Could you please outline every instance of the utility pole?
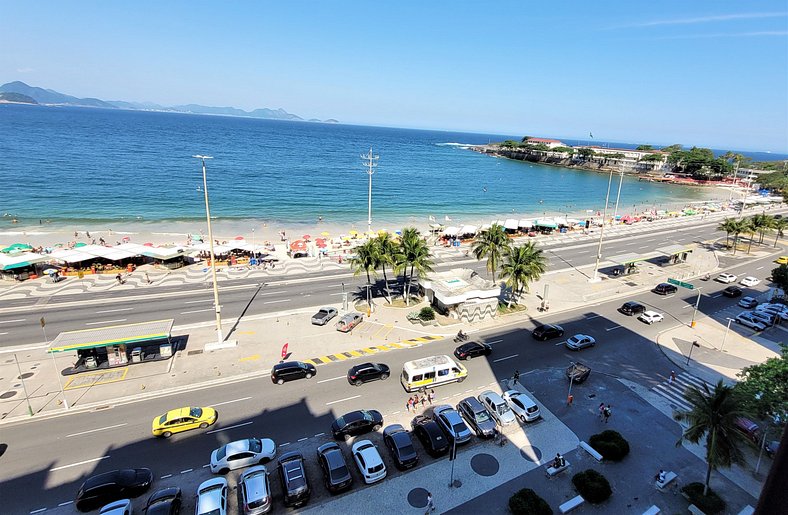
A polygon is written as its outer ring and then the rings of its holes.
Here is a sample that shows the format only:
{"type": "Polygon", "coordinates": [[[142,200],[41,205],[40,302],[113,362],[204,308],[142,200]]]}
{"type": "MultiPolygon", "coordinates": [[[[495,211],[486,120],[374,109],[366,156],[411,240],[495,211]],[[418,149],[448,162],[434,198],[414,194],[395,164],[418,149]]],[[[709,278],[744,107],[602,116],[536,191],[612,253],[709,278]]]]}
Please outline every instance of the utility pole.
{"type": "Polygon", "coordinates": [[[367,155],[360,155],[367,169],[366,173],[369,175],[368,198],[368,235],[370,237],[372,220],[372,176],[374,173],[374,168],[377,167],[377,160],[379,159],[379,155],[374,155],[371,147],[367,155]]]}
{"type": "Polygon", "coordinates": [[[619,203],[620,196],[624,174],[623,173],[623,169],[620,169],[620,177],[617,194],[614,212],[613,220],[614,224],[617,218],[617,214],[619,203]]]}
{"type": "MultiPolygon", "coordinates": [[[[57,368],[55,357],[55,352],[50,348],[50,354],[52,358],[53,365],[55,369],[55,373],[59,384],[61,395],[62,396],[65,410],[68,410],[69,408],[68,402],[65,395],[61,378],[61,375],[57,368]]],[[[40,324],[43,332],[45,341],[49,347],[49,343],[45,327],[46,323],[45,318],[42,316],[40,320],[40,324]]]]}
{"type": "Polygon", "coordinates": [[[699,303],[701,295],[701,289],[703,288],[697,288],[698,294],[695,305],[694,306],[693,313],[690,325],[691,328],[694,328],[696,325],[696,317],[699,306],[699,303]]]}
{"type": "Polygon", "coordinates": [[[29,416],[33,416],[34,414],[30,403],[29,396],[28,392],[26,387],[25,380],[21,367],[19,363],[18,358],[16,353],[14,353],[14,359],[16,363],[19,373],[19,378],[22,384],[26,402],[28,408],[29,416]]]}
{"type": "Polygon", "coordinates": [[[610,191],[612,180],[612,175],[613,171],[611,168],[610,172],[605,203],[602,223],[600,228],[600,232],[595,266],[593,276],[589,282],[598,282],[600,279],[598,275],[599,264],[601,259],[601,254],[604,228],[606,221],[607,212],[609,201],[610,191]]]}

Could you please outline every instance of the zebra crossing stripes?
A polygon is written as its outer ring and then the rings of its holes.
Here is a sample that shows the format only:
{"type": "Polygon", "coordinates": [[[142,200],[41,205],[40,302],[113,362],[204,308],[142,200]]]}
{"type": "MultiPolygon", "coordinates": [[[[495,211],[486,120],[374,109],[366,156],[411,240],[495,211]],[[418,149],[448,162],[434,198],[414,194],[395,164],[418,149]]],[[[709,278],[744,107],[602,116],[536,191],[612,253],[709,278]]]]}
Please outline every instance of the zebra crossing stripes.
{"type": "Polygon", "coordinates": [[[651,390],[669,401],[672,406],[676,409],[686,410],[690,410],[691,406],[684,396],[684,393],[688,387],[693,386],[700,388],[706,383],[702,380],[686,372],[678,374],[675,381],[671,382],[667,380],[651,389],[651,390]]]}

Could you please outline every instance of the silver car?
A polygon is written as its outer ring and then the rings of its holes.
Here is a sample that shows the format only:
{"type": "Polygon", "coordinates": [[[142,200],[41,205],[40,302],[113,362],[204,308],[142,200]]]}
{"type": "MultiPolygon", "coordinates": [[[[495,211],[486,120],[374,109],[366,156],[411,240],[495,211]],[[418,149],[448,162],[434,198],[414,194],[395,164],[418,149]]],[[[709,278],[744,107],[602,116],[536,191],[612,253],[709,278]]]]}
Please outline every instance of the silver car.
{"type": "Polygon", "coordinates": [[[472,397],[467,397],[461,401],[457,406],[457,410],[465,420],[469,426],[473,428],[478,437],[489,438],[495,436],[496,424],[488,412],[476,398],[472,397]]]}
{"type": "Polygon", "coordinates": [[[539,407],[529,396],[516,390],[511,390],[504,392],[503,397],[517,417],[523,422],[530,422],[539,419],[541,415],[539,407]]]}
{"type": "Polygon", "coordinates": [[[276,445],[272,439],[266,439],[251,438],[249,439],[241,440],[228,443],[212,452],[210,463],[210,468],[213,473],[225,474],[231,470],[246,467],[253,465],[266,463],[276,456],[276,445]]]}
{"type": "Polygon", "coordinates": [[[473,434],[455,409],[448,405],[440,405],[433,408],[434,417],[436,421],[450,439],[452,439],[458,444],[462,444],[470,441],[473,434]]]}
{"type": "Polygon", "coordinates": [[[737,323],[758,331],[762,331],[766,329],[766,327],[763,323],[753,316],[751,312],[745,311],[736,316],[735,319],[737,323]]]}
{"type": "Polygon", "coordinates": [[[241,499],[241,506],[245,515],[254,515],[266,513],[270,511],[272,506],[271,499],[271,492],[268,472],[265,466],[260,465],[252,467],[242,473],[239,478],[238,487],[241,499]]]}
{"type": "Polygon", "coordinates": [[[482,405],[489,411],[499,424],[503,426],[516,422],[516,417],[512,410],[507,403],[498,393],[489,390],[480,394],[478,398],[482,405]]]}

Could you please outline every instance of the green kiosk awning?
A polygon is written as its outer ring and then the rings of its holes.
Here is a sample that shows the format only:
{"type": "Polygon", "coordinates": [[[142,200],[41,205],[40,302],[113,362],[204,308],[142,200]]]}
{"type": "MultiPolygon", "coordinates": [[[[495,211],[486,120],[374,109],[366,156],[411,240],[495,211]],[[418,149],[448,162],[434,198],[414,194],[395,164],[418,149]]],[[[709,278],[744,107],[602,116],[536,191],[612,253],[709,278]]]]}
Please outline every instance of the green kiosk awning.
{"type": "Polygon", "coordinates": [[[169,339],[174,319],[153,321],[65,332],[60,333],[50,345],[48,352],[63,352],[109,346],[114,345],[130,344],[156,340],[169,339]]]}
{"type": "Polygon", "coordinates": [[[644,261],[658,257],[653,253],[645,254],[645,255],[632,252],[632,253],[621,254],[607,258],[606,259],[618,265],[626,266],[627,265],[642,261],[644,261]]]}
{"type": "Polygon", "coordinates": [[[678,244],[670,245],[656,249],[656,251],[662,254],[667,256],[671,256],[679,254],[686,252],[692,252],[693,246],[684,245],[678,244]]]}

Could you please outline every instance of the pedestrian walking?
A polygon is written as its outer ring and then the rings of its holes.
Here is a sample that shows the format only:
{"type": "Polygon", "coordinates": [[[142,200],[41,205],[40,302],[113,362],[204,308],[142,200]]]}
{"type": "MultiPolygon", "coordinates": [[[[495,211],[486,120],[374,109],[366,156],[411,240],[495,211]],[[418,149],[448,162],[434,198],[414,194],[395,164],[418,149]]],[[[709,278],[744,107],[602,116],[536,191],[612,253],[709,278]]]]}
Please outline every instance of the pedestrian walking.
{"type": "Polygon", "coordinates": [[[573,399],[574,399],[572,394],[569,394],[567,398],[567,406],[569,406],[571,407],[573,403],[573,399]]]}
{"type": "Polygon", "coordinates": [[[611,406],[608,404],[604,409],[604,422],[608,424],[609,419],[612,414],[611,406]]]}
{"type": "Polygon", "coordinates": [[[428,490],[427,495],[427,507],[426,505],[427,511],[424,513],[428,514],[435,511],[435,507],[433,498],[432,494],[428,490]]]}
{"type": "Polygon", "coordinates": [[[411,410],[411,403],[412,399],[410,397],[406,402],[406,408],[409,413],[411,410]]]}
{"type": "Polygon", "coordinates": [[[432,405],[435,398],[435,394],[434,389],[429,392],[428,397],[429,404],[432,405]]]}
{"type": "Polygon", "coordinates": [[[598,411],[600,420],[601,422],[604,418],[605,405],[603,401],[599,406],[598,409],[598,411]]]}
{"type": "Polygon", "coordinates": [[[520,373],[519,370],[516,369],[513,376],[513,382],[518,382],[520,377],[520,373]]]}
{"type": "Polygon", "coordinates": [[[119,272],[116,276],[116,279],[119,285],[122,284],[122,277],[120,273],[119,272]]]}
{"type": "Polygon", "coordinates": [[[670,374],[669,383],[669,384],[673,384],[676,380],[676,375],[675,371],[672,370],[670,374]]]}
{"type": "Polygon", "coordinates": [[[422,396],[420,400],[422,408],[423,407],[424,407],[427,401],[427,400],[426,396],[422,396]]]}

